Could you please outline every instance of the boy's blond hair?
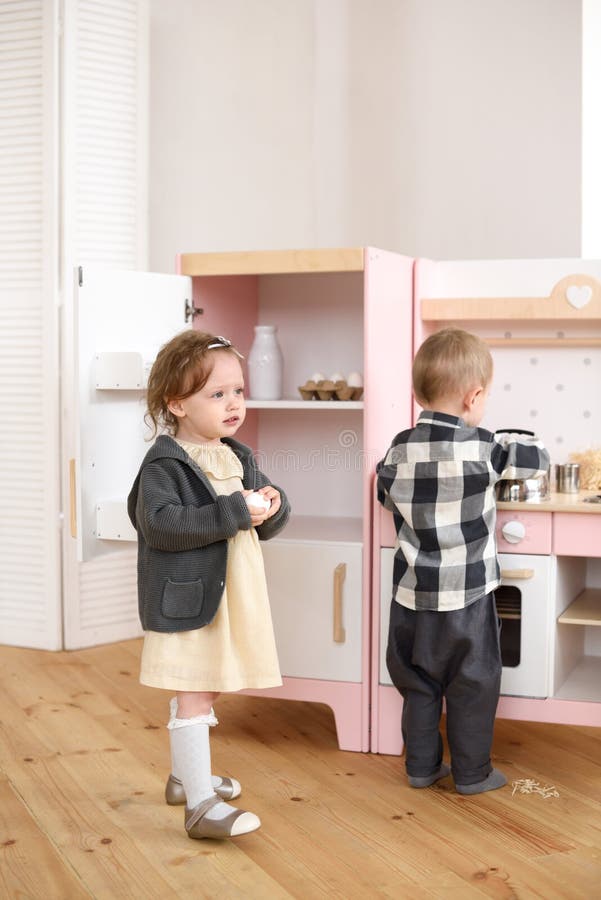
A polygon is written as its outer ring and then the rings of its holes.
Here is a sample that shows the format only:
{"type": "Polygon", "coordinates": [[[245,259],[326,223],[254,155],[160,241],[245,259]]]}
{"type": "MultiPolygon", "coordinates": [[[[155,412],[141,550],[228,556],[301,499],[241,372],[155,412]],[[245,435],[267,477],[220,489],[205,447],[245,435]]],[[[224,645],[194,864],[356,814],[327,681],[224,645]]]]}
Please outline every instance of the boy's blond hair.
{"type": "Polygon", "coordinates": [[[447,328],[428,337],[420,347],[415,357],[413,365],[413,388],[416,399],[420,405],[430,405],[437,400],[445,398],[461,398],[473,387],[487,387],[492,380],[493,362],[489,349],[483,341],[475,335],[457,328],[447,328]]]}

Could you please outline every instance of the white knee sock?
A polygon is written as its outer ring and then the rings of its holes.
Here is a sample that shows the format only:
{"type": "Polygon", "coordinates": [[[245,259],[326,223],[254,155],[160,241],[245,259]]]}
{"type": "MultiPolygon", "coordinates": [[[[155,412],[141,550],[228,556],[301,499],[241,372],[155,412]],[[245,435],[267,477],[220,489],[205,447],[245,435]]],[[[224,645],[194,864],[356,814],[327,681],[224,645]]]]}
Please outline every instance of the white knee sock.
{"type": "MultiPolygon", "coordinates": [[[[181,775],[179,771],[179,760],[175,758],[172,751],[171,758],[171,774],[180,781],[182,781],[181,775]]],[[[174,722],[177,718],[178,705],[176,696],[170,699],[170,718],[169,723],[174,722]]],[[[211,775],[212,788],[214,789],[220,786],[223,780],[221,776],[215,775],[211,775]]],[[[209,726],[218,724],[218,719],[214,716],[214,712],[211,709],[212,721],[208,723],[209,726]]],[[[238,784],[238,792],[241,790],[238,784]]]]}
{"type": "Polygon", "coordinates": [[[175,719],[169,723],[169,730],[171,754],[186,794],[188,808],[191,808],[214,794],[211,778],[211,770],[209,736],[209,726],[213,717],[205,715],[187,719],[175,719]]]}
{"type": "MultiPolygon", "coordinates": [[[[172,717],[168,724],[173,772],[182,782],[186,796],[186,807],[192,809],[204,800],[214,795],[214,790],[212,781],[209,736],[209,728],[218,722],[212,710],[210,714],[186,719],[172,717]]],[[[233,811],[234,807],[224,802],[219,802],[207,812],[206,817],[215,820],[223,818],[233,811]]]]}

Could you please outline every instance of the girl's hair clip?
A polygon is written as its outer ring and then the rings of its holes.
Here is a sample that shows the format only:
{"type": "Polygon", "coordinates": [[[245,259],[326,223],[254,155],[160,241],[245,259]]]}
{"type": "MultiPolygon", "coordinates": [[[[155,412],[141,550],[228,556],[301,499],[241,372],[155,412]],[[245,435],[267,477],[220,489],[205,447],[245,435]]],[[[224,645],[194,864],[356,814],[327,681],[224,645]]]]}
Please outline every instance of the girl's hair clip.
{"type": "Polygon", "coordinates": [[[233,346],[230,340],[222,336],[216,334],[216,341],[208,345],[206,349],[208,350],[213,349],[220,349],[227,348],[232,350],[240,359],[244,359],[243,355],[233,346]]]}

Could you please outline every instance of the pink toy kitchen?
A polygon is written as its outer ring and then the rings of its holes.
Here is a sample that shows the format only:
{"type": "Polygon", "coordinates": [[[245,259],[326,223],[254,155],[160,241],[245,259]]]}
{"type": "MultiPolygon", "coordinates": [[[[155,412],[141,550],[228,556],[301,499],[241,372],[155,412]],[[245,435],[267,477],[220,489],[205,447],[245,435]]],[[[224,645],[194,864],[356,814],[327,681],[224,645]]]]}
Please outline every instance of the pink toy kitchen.
{"type": "Polygon", "coordinates": [[[294,513],[287,529],[263,548],[284,686],[261,694],[325,703],[333,709],[340,749],[395,754],[401,753],[401,700],[386,671],[385,653],[395,535],[391,516],[374,499],[374,469],[396,432],[411,425],[418,413],[411,394],[411,362],[418,345],[432,331],[453,323],[481,335],[491,347],[496,371],[483,425],[493,431],[513,428],[534,431],[548,447],[552,462],[547,482],[499,485],[497,536],[503,582],[496,598],[502,629],[503,673],[498,717],[601,726],[601,501],[601,349],[601,260],[419,261],[372,247],[323,250],[181,254],[175,276],[146,274],[118,273],[114,282],[85,270],[79,283],[74,343],[80,388],[75,401],[78,439],[72,450],[71,536],[83,561],[121,551],[134,537],[124,513],[124,499],[146,445],[142,426],[144,377],[159,347],[175,333],[189,326],[228,336],[248,359],[257,326],[275,326],[284,362],[280,399],[248,399],[248,417],[239,438],[252,446],[272,480],[286,489],[294,513]],[[110,441],[116,422],[120,437],[118,449],[110,441]],[[130,447],[130,459],[123,461],[123,446],[130,447]]]}
{"type": "MultiPolygon", "coordinates": [[[[494,381],[483,426],[492,430],[518,428],[535,432],[549,449],[552,463],[549,476],[538,484],[502,482],[497,487],[497,538],[503,584],[496,593],[497,610],[502,622],[501,639],[503,670],[498,717],[583,725],[601,725],[601,503],[601,332],[601,263],[581,260],[547,260],[436,262],[418,259],[415,266],[414,348],[431,332],[452,323],[478,334],[488,342],[495,362],[494,381]]],[[[401,753],[400,721],[401,703],[386,671],[385,652],[395,535],[390,514],[374,506],[373,630],[372,639],[372,752],[401,753]]]]}

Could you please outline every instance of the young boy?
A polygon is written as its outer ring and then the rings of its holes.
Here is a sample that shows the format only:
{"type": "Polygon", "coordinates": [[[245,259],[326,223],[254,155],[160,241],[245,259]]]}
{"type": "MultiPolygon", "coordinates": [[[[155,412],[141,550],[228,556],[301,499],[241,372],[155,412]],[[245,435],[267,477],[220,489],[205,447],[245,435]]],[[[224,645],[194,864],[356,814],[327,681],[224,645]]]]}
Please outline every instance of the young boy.
{"type": "Polygon", "coordinates": [[[415,427],[399,433],[377,468],[379,501],[393,513],[397,534],[387,659],[391,679],[403,697],[402,730],[406,748],[406,770],[411,787],[425,788],[452,772],[458,793],[475,794],[499,788],[507,782],[505,776],[491,765],[490,755],[502,667],[494,592],[500,583],[495,536],[495,482],[500,479],[521,479],[539,476],[548,469],[549,455],[538,439],[517,434],[496,435],[478,426],[483,416],[494,369],[488,347],[476,336],[452,327],[431,335],[419,349],[413,364],[413,388],[417,402],[424,408],[415,427]],[[439,730],[443,696],[446,700],[447,732],[452,767],[442,763],[442,741],[439,730]]]}

